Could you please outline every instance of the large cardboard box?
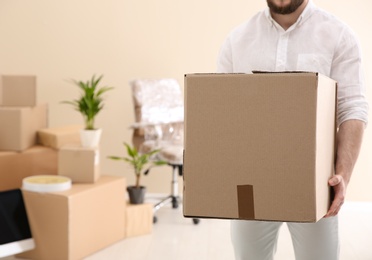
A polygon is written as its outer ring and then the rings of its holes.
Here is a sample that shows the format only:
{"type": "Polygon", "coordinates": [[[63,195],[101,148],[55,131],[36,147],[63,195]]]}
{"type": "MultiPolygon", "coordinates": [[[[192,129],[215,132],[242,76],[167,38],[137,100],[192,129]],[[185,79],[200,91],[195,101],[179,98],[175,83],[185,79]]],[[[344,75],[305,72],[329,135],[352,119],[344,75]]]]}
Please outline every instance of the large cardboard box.
{"type": "Polygon", "coordinates": [[[30,75],[2,75],[2,101],[0,104],[4,106],[29,106],[31,107],[36,106],[37,102],[36,83],[36,76],[30,75]]]}
{"type": "Polygon", "coordinates": [[[59,149],[65,145],[74,144],[80,144],[80,131],[84,127],[80,125],[67,125],[69,126],[55,127],[51,128],[39,129],[37,132],[38,138],[38,142],[43,145],[57,149],[59,149]]]}
{"type": "Polygon", "coordinates": [[[184,163],[184,215],[188,217],[204,217],[277,221],[316,222],[326,214],[330,201],[330,189],[327,181],[333,174],[335,151],[336,82],[318,73],[264,73],[260,74],[191,74],[185,76],[185,140],[184,163]]]}
{"type": "Polygon", "coordinates": [[[153,214],[154,208],[153,204],[148,203],[140,204],[130,204],[128,203],[126,207],[126,216],[125,220],[126,224],[126,238],[149,234],[152,232],[153,224],[153,214]]]}
{"type": "Polygon", "coordinates": [[[57,175],[58,161],[58,155],[56,150],[48,147],[40,146],[33,146],[21,152],[0,151],[0,191],[3,191],[22,187],[22,180],[26,177],[36,175],[57,175]]]}
{"type": "Polygon", "coordinates": [[[96,182],[100,175],[100,159],[99,148],[95,147],[95,148],[82,147],[81,145],[66,145],[61,148],[58,153],[58,174],[64,176],[71,178],[73,183],[92,183],[96,182]]]}
{"type": "Polygon", "coordinates": [[[23,194],[32,234],[35,240],[36,249],[17,255],[19,257],[43,260],[70,260],[81,259],[118,241],[124,238],[125,234],[125,210],[126,204],[124,203],[126,183],[124,177],[103,176],[94,184],[73,184],[70,190],[58,192],[44,193],[32,192],[23,190],[23,194]]]}
{"type": "Polygon", "coordinates": [[[22,151],[36,144],[37,142],[37,129],[47,128],[47,119],[48,117],[47,104],[43,104],[32,107],[0,107],[0,150],[11,151],[22,151]]]}

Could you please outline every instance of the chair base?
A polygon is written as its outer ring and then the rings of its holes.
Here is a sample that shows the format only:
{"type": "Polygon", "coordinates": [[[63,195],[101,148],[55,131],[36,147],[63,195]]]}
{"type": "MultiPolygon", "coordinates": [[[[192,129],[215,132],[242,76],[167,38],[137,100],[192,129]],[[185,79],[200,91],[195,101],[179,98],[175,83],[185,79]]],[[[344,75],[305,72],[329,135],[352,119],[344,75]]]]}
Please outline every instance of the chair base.
{"type": "MultiPolygon", "coordinates": [[[[169,164],[172,168],[172,175],[171,190],[171,194],[168,196],[164,198],[159,202],[154,205],[154,215],[153,222],[155,223],[157,222],[157,218],[155,214],[160,208],[170,203],[172,203],[172,208],[174,209],[178,208],[180,201],[181,203],[181,199],[178,193],[178,176],[176,175],[182,176],[183,166],[184,165],[173,164],[169,164]]],[[[198,219],[193,219],[193,224],[197,224],[201,221],[198,219]]]]}
{"type": "Polygon", "coordinates": [[[178,196],[173,196],[171,195],[163,199],[159,202],[154,205],[154,213],[162,207],[170,203],[172,203],[172,208],[177,209],[180,201],[180,197],[178,196]]]}

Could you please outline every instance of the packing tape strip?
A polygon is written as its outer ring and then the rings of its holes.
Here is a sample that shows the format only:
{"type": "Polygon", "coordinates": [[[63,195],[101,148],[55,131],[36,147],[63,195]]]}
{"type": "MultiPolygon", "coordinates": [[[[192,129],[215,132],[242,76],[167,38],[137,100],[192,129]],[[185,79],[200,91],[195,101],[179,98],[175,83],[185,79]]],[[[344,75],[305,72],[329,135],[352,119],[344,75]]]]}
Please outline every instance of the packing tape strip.
{"type": "Polygon", "coordinates": [[[254,198],[254,196],[253,185],[237,185],[238,208],[238,214],[240,219],[253,220],[255,219],[254,198]]]}
{"type": "Polygon", "coordinates": [[[37,176],[32,176],[24,178],[22,183],[23,185],[22,187],[24,190],[38,192],[51,192],[62,191],[67,190],[71,188],[71,183],[72,183],[70,178],[64,176],[48,175],[35,175],[37,176]]]}

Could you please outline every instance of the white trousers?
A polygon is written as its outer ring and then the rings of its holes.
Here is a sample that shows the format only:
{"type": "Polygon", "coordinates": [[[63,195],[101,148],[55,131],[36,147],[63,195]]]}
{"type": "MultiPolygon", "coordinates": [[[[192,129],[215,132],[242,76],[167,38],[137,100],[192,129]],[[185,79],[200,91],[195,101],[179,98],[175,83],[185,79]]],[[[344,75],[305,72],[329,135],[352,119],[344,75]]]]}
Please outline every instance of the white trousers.
{"type": "MultiPolygon", "coordinates": [[[[296,260],[335,260],[339,259],[339,242],[338,221],[337,217],[324,218],[316,223],[287,223],[289,231],[291,235],[296,260]]],[[[280,228],[283,222],[248,221],[240,220],[232,220],[231,225],[231,237],[236,260],[272,260],[276,251],[277,242],[280,228]]]]}

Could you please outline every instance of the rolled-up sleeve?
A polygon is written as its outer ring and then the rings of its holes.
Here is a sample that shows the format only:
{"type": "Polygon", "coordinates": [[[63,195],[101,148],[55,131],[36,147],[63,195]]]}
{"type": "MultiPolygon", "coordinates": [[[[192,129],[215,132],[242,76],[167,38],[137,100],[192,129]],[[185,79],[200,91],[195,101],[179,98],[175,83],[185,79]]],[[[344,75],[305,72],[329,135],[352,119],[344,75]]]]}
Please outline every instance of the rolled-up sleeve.
{"type": "Polygon", "coordinates": [[[360,46],[356,38],[351,31],[345,29],[341,35],[335,53],[331,74],[331,78],[335,79],[338,83],[338,110],[337,123],[339,127],[344,122],[353,119],[364,121],[366,126],[368,122],[368,113],[369,107],[366,96],[366,89],[362,67],[362,62],[360,46]]]}

